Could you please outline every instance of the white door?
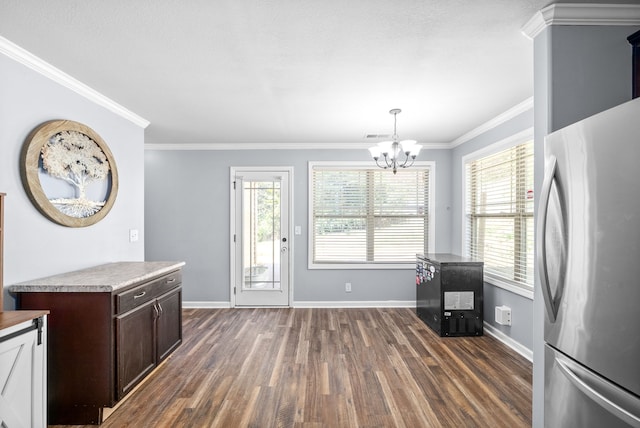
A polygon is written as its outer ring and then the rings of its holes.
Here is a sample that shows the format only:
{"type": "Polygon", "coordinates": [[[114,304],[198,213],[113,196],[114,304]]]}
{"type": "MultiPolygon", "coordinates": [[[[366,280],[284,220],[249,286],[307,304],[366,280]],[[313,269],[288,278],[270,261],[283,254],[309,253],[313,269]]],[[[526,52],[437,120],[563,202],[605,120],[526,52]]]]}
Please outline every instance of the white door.
{"type": "Polygon", "coordinates": [[[231,271],[232,285],[232,306],[290,306],[290,282],[289,277],[290,253],[289,228],[290,206],[290,168],[254,168],[231,168],[232,190],[232,213],[231,217],[232,243],[231,271]]]}

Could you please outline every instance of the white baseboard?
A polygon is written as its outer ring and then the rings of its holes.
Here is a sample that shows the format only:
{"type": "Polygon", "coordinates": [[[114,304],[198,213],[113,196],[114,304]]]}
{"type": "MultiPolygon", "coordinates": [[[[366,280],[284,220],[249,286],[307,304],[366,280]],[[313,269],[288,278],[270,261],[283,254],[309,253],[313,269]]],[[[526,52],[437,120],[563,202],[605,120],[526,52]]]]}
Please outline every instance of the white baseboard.
{"type": "Polygon", "coordinates": [[[492,336],[509,347],[522,356],[531,362],[533,362],[533,352],[529,349],[494,327],[490,324],[485,321],[484,324],[484,332],[492,336]]]}
{"type": "Polygon", "coordinates": [[[388,301],[297,301],[293,302],[293,307],[300,308],[377,308],[382,307],[403,308],[410,307],[415,308],[416,305],[415,300],[409,301],[399,301],[392,300],[388,301]]]}
{"type": "Polygon", "coordinates": [[[182,308],[191,308],[208,309],[227,308],[231,308],[230,302],[218,301],[182,301],[182,308]]]}
{"type": "MultiPolygon", "coordinates": [[[[393,300],[389,301],[299,301],[293,302],[292,307],[297,308],[365,308],[388,307],[397,307],[402,308],[415,307],[415,301],[396,301],[393,300]]],[[[220,301],[183,301],[182,308],[231,308],[230,302],[220,301]]]]}

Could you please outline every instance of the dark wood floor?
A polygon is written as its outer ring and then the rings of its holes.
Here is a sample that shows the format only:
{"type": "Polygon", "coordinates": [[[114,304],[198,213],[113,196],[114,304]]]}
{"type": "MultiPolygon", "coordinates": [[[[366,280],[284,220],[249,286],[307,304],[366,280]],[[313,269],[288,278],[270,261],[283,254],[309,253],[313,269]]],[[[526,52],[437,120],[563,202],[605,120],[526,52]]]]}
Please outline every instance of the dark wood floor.
{"type": "Polygon", "coordinates": [[[418,319],[411,309],[383,308],[379,309],[187,309],[183,311],[184,343],[164,365],[103,423],[103,427],[455,427],[529,427],[531,422],[532,364],[490,336],[467,338],[440,338],[418,319]]]}

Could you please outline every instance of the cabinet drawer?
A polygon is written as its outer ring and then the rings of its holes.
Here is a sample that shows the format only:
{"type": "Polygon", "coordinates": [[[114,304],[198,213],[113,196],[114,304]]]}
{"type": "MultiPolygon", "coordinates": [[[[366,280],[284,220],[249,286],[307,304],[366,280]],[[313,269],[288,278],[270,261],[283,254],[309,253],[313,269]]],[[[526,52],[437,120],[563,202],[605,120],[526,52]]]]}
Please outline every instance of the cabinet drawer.
{"type": "Polygon", "coordinates": [[[119,314],[128,311],[153,299],[181,284],[181,271],[177,271],[142,284],[133,288],[116,295],[116,313],[119,314]]]}
{"type": "Polygon", "coordinates": [[[158,288],[157,289],[156,297],[172,289],[181,284],[182,280],[182,271],[175,271],[154,281],[155,283],[154,287],[158,288]]]}

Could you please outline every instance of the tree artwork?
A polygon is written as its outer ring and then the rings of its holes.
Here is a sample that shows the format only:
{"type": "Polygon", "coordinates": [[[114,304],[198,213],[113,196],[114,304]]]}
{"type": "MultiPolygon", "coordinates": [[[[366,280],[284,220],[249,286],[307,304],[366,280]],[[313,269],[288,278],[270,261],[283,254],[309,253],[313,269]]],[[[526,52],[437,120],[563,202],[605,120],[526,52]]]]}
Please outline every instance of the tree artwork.
{"type": "Polygon", "coordinates": [[[104,206],[105,201],[95,201],[88,199],[86,195],[87,187],[95,181],[102,181],[108,178],[110,170],[109,162],[106,155],[95,141],[83,133],[72,130],[60,132],[54,135],[41,147],[42,168],[51,176],[63,180],[74,187],[76,198],[57,198],[49,201],[59,210],[66,215],[79,218],[92,216],[104,206]]]}
{"type": "Polygon", "coordinates": [[[114,206],[119,184],[116,162],[108,146],[99,134],[88,126],[75,121],[62,119],[43,122],[31,131],[25,140],[20,156],[20,173],[27,195],[36,208],[48,219],[60,225],[70,227],[86,227],[95,224],[104,218],[114,206]]]}

